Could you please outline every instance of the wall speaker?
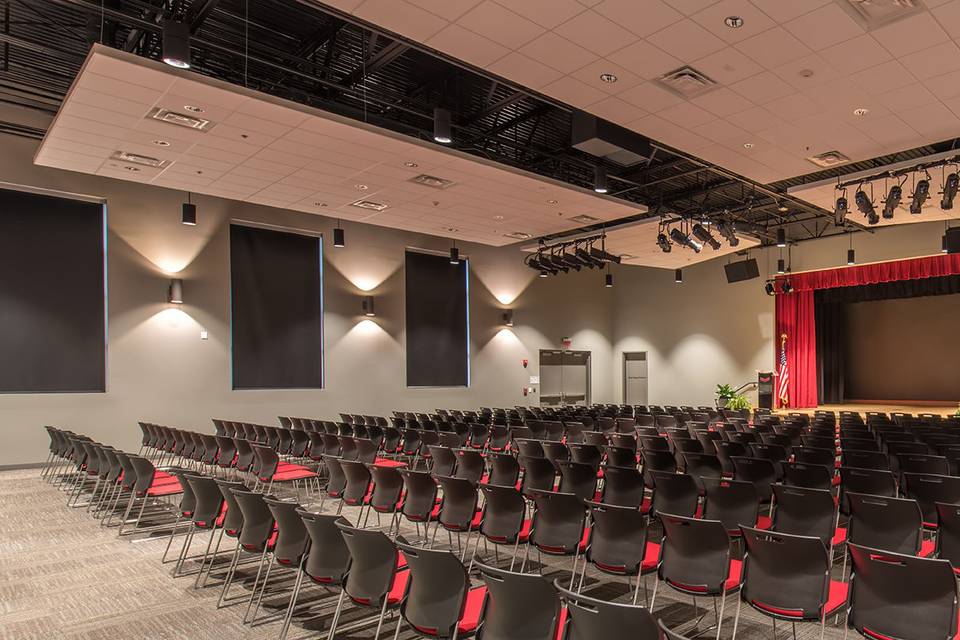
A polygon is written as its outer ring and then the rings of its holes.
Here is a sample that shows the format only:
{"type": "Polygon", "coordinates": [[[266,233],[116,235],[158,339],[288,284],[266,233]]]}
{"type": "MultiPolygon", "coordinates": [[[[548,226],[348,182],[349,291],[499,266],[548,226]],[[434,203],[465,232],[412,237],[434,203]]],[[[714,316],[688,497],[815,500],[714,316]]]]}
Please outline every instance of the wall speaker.
{"type": "Polygon", "coordinates": [[[960,227],[952,227],[947,229],[944,237],[945,239],[945,246],[948,253],[960,253],[960,227]]]}
{"type": "Polygon", "coordinates": [[[759,268],[757,260],[752,258],[745,260],[736,262],[732,262],[725,265],[725,270],[728,283],[732,283],[744,281],[760,277],[759,268]]]}

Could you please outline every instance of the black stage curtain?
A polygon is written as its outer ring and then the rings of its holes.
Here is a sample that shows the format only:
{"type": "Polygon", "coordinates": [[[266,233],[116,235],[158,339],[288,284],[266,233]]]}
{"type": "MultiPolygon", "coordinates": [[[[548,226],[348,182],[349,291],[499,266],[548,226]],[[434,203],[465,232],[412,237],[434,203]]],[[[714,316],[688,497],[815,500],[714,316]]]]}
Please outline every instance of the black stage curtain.
{"type": "Polygon", "coordinates": [[[320,237],[237,225],[230,225],[230,236],[233,389],[295,388],[322,388],[322,319],[320,274],[321,268],[320,237]]]}
{"type": "Polygon", "coordinates": [[[448,256],[407,251],[405,264],[406,298],[407,385],[411,387],[463,387],[469,384],[468,286],[467,281],[468,273],[467,260],[461,257],[459,265],[451,265],[448,256]]]}
{"type": "Polygon", "coordinates": [[[960,275],[897,281],[893,282],[815,290],[814,295],[817,350],[817,364],[818,396],[820,404],[842,404],[845,400],[845,387],[846,367],[844,359],[844,349],[845,305],[852,303],[960,293],[960,275]]]}
{"type": "Polygon", "coordinates": [[[105,349],[104,204],[11,190],[0,190],[0,349],[0,393],[104,392],[105,388],[105,349]]]}

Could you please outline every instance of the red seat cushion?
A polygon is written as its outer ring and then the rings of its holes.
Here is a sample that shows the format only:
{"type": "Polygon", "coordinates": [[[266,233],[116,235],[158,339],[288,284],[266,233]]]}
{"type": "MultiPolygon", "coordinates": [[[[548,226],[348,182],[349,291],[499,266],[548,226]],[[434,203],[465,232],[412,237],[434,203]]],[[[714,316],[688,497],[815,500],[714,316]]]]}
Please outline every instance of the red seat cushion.
{"type": "Polygon", "coordinates": [[[928,539],[922,541],[920,550],[918,554],[919,557],[928,557],[932,556],[935,551],[935,541],[928,539]]]}
{"type": "Polygon", "coordinates": [[[660,544],[654,542],[648,541],[645,550],[645,554],[641,566],[641,573],[646,573],[656,569],[659,561],[660,549],[660,544]]]}
{"type": "Polygon", "coordinates": [[[275,473],[272,478],[264,480],[262,477],[261,480],[266,481],[280,482],[303,479],[317,476],[316,473],[304,467],[297,469],[292,469],[282,472],[275,473]]]}
{"type": "Polygon", "coordinates": [[[652,506],[652,499],[649,497],[643,497],[641,507],[641,512],[645,514],[649,513],[652,506]]]}
{"type": "Polygon", "coordinates": [[[843,527],[837,527],[831,541],[831,545],[835,547],[841,545],[846,541],[847,535],[847,529],[843,527]]]}
{"type": "Polygon", "coordinates": [[[770,517],[765,515],[759,515],[757,519],[756,526],[757,529],[765,530],[769,530],[772,525],[772,521],[770,517]]]}
{"type": "Polygon", "coordinates": [[[406,467],[408,463],[400,461],[384,458],[377,458],[375,461],[375,466],[386,467],[399,468],[406,467]]]}
{"type": "Polygon", "coordinates": [[[174,483],[166,483],[158,485],[153,485],[147,489],[146,494],[148,496],[155,497],[171,495],[182,493],[182,489],[178,481],[174,483]]]}
{"type": "MultiPolygon", "coordinates": [[[[723,588],[725,593],[735,588],[740,584],[742,575],[742,561],[731,558],[728,570],[728,576],[724,583],[723,588]]],[[[667,582],[672,586],[683,591],[698,593],[707,593],[708,587],[701,585],[687,585],[668,579],[667,582]]]]}
{"type": "Polygon", "coordinates": [[[398,570],[395,574],[392,586],[387,598],[388,604],[396,604],[402,599],[406,590],[407,582],[409,581],[410,571],[405,568],[402,570],[398,570]]]}
{"type": "MultiPolygon", "coordinates": [[[[846,603],[848,592],[848,583],[835,580],[830,581],[827,601],[824,607],[823,615],[828,616],[839,610],[846,603]]],[[[781,616],[800,619],[803,615],[803,611],[799,609],[788,609],[776,607],[754,600],[750,602],[758,609],[781,616]]]]}

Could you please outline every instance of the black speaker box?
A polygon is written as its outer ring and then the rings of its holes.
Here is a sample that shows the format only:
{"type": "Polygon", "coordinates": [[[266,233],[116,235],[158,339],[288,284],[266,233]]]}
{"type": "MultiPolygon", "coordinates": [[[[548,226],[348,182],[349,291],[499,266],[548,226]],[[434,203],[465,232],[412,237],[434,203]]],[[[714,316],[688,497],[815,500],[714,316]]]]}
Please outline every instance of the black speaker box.
{"type": "Polygon", "coordinates": [[[738,282],[758,278],[760,274],[758,264],[756,259],[750,259],[736,262],[732,262],[725,265],[725,270],[728,283],[738,282]]]}
{"type": "Polygon", "coordinates": [[[948,253],[960,253],[960,227],[951,227],[953,228],[948,228],[945,234],[945,245],[948,253]]]}

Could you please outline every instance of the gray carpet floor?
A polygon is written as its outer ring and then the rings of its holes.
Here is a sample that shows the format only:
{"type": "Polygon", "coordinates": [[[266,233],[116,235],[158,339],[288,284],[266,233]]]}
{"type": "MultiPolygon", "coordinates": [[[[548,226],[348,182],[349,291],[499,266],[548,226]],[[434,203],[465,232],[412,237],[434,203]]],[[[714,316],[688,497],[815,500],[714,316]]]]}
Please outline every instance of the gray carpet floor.
{"type": "MultiPolygon", "coordinates": [[[[239,572],[228,606],[216,609],[226,557],[214,569],[207,587],[195,590],[193,576],[171,577],[172,563],[160,563],[168,539],[162,532],[118,537],[116,528],[104,528],[83,508],[66,507],[66,494],[39,478],[39,470],[0,471],[0,638],[21,640],[38,639],[139,640],[278,638],[280,619],[288,602],[294,571],[275,572],[258,621],[253,627],[241,623],[256,563],[239,572]]],[[[318,587],[305,586],[288,638],[325,638],[336,597],[318,587]]],[[[701,628],[714,624],[713,606],[708,599],[698,599],[696,611],[692,599],[666,588],[659,589],[654,613],[682,631],[702,614],[701,628]]],[[[626,580],[590,572],[583,593],[605,600],[628,602],[632,595],[626,580]]],[[[775,637],[770,619],[743,607],[737,637],[746,640],[775,637]]],[[[570,559],[545,559],[545,566],[532,565],[549,578],[569,579],[570,559]]],[[[731,638],[737,596],[727,597],[721,637],[731,638]]],[[[819,638],[820,626],[810,622],[796,625],[797,638],[819,638]]],[[[341,624],[345,626],[375,612],[347,607],[341,624]]],[[[373,628],[337,634],[338,638],[374,638],[373,628]]],[[[789,623],[777,623],[777,638],[793,637],[789,623]]],[[[843,629],[828,623],[825,636],[835,640],[843,635],[843,629]]],[[[396,622],[390,618],[380,638],[392,638],[396,622]]],[[[197,536],[192,552],[202,553],[208,538],[197,536]]],[[[402,534],[416,537],[413,528],[404,526],[402,534]]],[[[416,637],[406,629],[400,636],[405,639],[416,637]]],[[[348,508],[344,515],[352,521],[356,514],[348,508]]],[[[715,638],[715,629],[700,637],[715,638]]],[[[437,545],[448,543],[442,532],[437,545]]],[[[626,629],[622,638],[635,637],[626,629]]],[[[647,576],[652,591],[654,576],[647,576]]]]}

